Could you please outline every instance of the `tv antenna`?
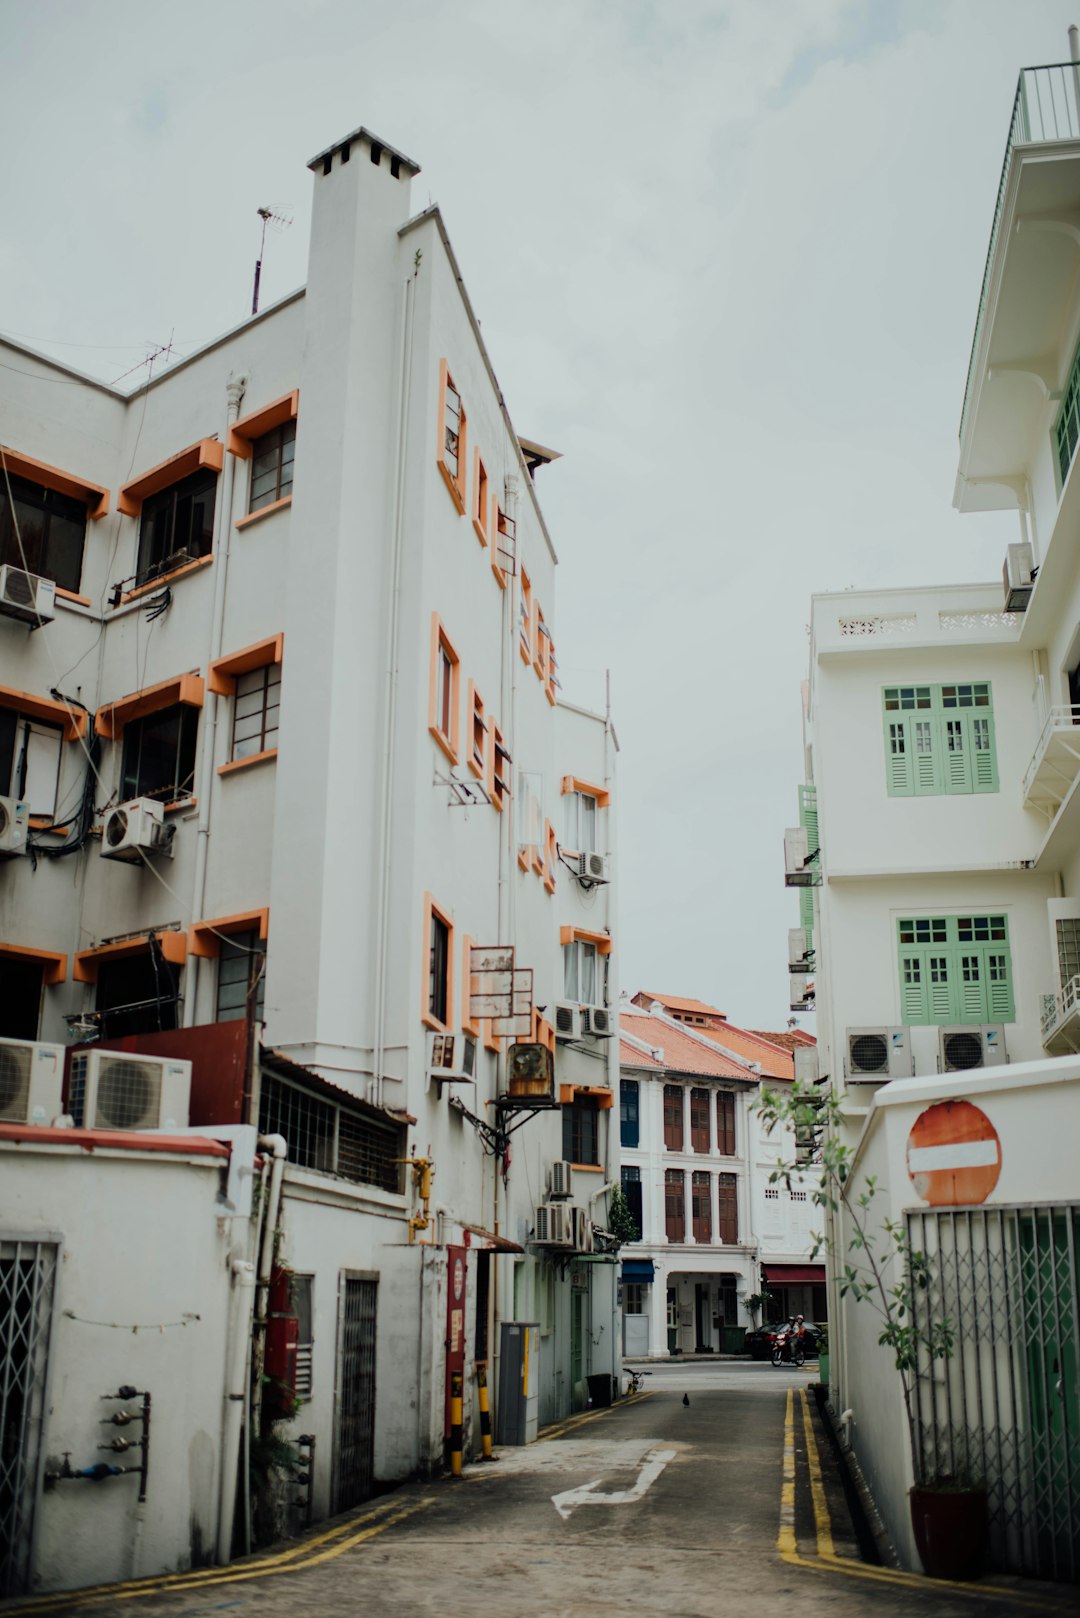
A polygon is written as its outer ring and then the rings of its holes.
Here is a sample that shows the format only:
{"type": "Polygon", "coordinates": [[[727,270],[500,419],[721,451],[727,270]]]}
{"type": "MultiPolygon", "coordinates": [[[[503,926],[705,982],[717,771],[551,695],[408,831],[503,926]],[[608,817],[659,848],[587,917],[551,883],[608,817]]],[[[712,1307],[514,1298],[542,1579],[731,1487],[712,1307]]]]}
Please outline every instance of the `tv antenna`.
{"type": "Polygon", "coordinates": [[[252,308],[252,315],[257,314],[258,309],[261,274],[266,235],[268,227],[279,233],[288,228],[293,222],[292,218],[274,210],[271,206],[258,208],[257,213],[262,222],[261,229],[259,255],[255,266],[252,308]]]}

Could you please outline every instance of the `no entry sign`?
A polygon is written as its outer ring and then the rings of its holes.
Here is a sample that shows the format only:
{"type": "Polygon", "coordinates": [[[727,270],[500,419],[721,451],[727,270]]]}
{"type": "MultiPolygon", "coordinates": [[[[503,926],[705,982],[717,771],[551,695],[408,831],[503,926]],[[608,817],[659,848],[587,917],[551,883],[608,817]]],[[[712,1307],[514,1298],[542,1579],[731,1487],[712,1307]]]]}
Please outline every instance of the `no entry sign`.
{"type": "Polygon", "coordinates": [[[997,1185],[1001,1167],[1001,1143],[992,1122],[981,1109],[969,1102],[959,1100],[937,1104],[923,1111],[916,1120],[909,1134],[907,1148],[908,1173],[918,1195],[932,1206],[953,1206],[982,1203],[997,1185]]]}

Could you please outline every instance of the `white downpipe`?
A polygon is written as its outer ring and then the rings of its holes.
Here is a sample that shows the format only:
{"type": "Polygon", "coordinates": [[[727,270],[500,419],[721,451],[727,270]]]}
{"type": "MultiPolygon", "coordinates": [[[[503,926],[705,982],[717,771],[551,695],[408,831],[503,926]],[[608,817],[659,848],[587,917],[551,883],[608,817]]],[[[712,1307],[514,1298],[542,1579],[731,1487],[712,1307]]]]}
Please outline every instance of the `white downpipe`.
{"type": "MultiPolygon", "coordinates": [[[[203,918],[205,900],[211,800],[215,778],[215,762],[217,723],[220,697],[208,689],[205,699],[200,776],[198,786],[198,812],[192,906],[195,921],[203,918]]],[[[236,457],[225,450],[219,522],[214,551],[214,587],[208,664],[221,657],[228,568],[233,528],[232,512],[236,457]]],[[[183,1026],[189,1027],[195,1024],[199,974],[199,956],[189,955],[186,966],[183,1026]]],[[[227,405],[227,425],[231,428],[237,420],[247,381],[246,376],[230,377],[226,387],[227,405]]]]}
{"type": "Polygon", "coordinates": [[[375,1093],[371,1100],[381,1105],[384,1098],[386,976],[386,950],[388,929],[393,806],[400,584],[404,543],[404,511],[407,471],[408,418],[410,409],[415,285],[418,266],[404,287],[399,386],[399,412],[392,534],[391,579],[383,725],[384,739],[384,773],[380,808],[379,863],[380,874],[375,959],[375,1044],[373,1070],[375,1093]]]}
{"type": "Polygon", "coordinates": [[[218,1564],[227,1564],[231,1555],[237,1485],[247,1392],[248,1351],[251,1335],[251,1320],[255,1281],[255,1265],[247,1260],[234,1260],[231,1266],[233,1293],[226,1366],[227,1374],[222,1434],[221,1471],[216,1557],[218,1564]]]}

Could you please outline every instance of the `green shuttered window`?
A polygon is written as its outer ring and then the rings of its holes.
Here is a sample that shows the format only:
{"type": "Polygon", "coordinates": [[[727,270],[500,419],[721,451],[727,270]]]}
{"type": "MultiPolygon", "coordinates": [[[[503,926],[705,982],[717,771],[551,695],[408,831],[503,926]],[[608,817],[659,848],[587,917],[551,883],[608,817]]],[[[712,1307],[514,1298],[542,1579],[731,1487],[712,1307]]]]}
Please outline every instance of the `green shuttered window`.
{"type": "Polygon", "coordinates": [[[887,788],[889,796],[904,796],[981,793],[999,791],[990,682],[883,687],[887,788]]]}
{"type": "Polygon", "coordinates": [[[901,1021],[908,1024],[974,1024],[1014,1021],[1015,1013],[1007,918],[1000,914],[899,919],[898,926],[901,1021]]]}
{"type": "MultiPolygon", "coordinates": [[[[807,832],[807,845],[810,856],[814,856],[820,845],[816,787],[803,785],[798,788],[799,812],[799,823],[807,832]]],[[[813,950],[814,904],[814,887],[801,887],[799,891],[800,925],[806,932],[808,953],[813,950]]],[[[813,862],[820,866],[820,852],[813,862]]]]}

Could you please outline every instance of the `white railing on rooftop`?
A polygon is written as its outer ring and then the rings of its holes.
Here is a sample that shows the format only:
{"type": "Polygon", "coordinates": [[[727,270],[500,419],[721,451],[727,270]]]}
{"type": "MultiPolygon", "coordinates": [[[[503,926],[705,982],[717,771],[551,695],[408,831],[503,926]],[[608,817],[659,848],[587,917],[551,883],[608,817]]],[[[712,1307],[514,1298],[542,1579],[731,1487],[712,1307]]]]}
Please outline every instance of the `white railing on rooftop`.
{"type": "Polygon", "coordinates": [[[1077,759],[1076,769],[1080,774],[1080,728],[1080,705],[1056,705],[1050,708],[1023,780],[1022,797],[1025,802],[1029,796],[1051,741],[1058,732],[1067,732],[1075,728],[1077,737],[1076,755],[1077,759]]]}
{"type": "Polygon", "coordinates": [[[1014,146],[1080,139],[1080,63],[1069,62],[1025,68],[1020,73],[999,184],[968,369],[960,427],[961,437],[967,416],[975,357],[984,314],[990,271],[999,231],[1007,176],[1014,146]]]}

